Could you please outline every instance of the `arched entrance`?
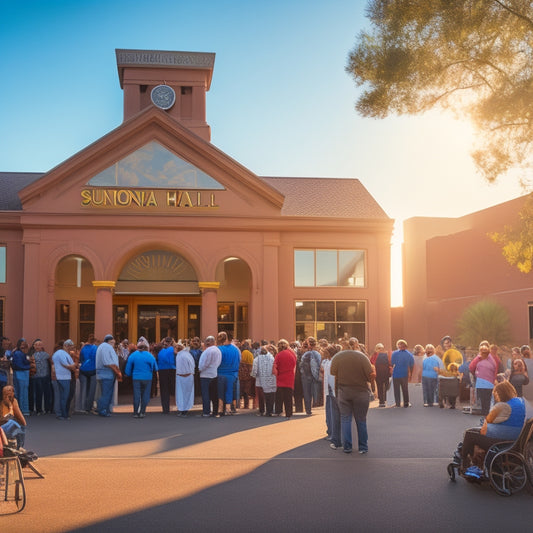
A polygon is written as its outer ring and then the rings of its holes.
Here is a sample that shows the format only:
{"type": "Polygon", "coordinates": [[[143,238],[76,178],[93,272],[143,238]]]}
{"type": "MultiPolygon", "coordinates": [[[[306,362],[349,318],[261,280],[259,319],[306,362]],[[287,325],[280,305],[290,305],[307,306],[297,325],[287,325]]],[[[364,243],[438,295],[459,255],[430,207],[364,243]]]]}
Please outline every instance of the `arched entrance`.
{"type": "Polygon", "coordinates": [[[92,283],[94,279],[94,271],[90,261],[79,255],[68,255],[60,260],[56,267],[55,276],[55,341],[71,339],[76,343],[85,342],[90,333],[94,333],[95,317],[94,289],[92,283]]]}
{"type": "Polygon", "coordinates": [[[217,314],[218,330],[227,332],[232,336],[240,340],[248,338],[249,334],[249,310],[250,292],[252,280],[251,272],[247,263],[241,259],[236,257],[227,257],[217,265],[215,280],[221,283],[218,291],[217,314]]]}
{"type": "Polygon", "coordinates": [[[120,340],[127,338],[135,341],[142,335],[150,342],[160,342],[163,338],[168,336],[178,339],[188,338],[200,335],[201,299],[196,273],[191,264],[179,254],[165,250],[149,250],[134,257],[126,263],[118,277],[113,300],[114,334],[120,340]]]}

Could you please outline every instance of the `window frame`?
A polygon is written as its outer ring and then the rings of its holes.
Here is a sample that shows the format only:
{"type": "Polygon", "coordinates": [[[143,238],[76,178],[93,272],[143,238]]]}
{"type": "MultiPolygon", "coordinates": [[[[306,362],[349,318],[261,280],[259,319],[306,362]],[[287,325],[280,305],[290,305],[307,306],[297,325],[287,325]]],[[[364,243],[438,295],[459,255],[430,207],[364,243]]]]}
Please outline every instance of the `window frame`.
{"type": "MultiPolygon", "coordinates": [[[[294,300],[295,338],[302,340],[302,336],[298,334],[298,329],[303,327],[305,333],[304,338],[308,334],[317,338],[322,336],[318,333],[318,325],[324,326],[322,330],[326,330],[328,325],[333,325],[336,332],[344,325],[350,325],[352,332],[358,328],[362,328],[361,332],[353,334],[364,344],[367,337],[368,315],[368,300],[364,299],[351,300],[343,299],[315,299],[303,298],[294,300]],[[346,303],[363,304],[364,320],[360,320],[342,321],[338,319],[337,303],[345,304],[346,303]],[[317,308],[319,303],[324,303],[327,302],[334,302],[334,320],[319,320],[317,308]],[[298,303],[303,307],[306,303],[309,310],[309,303],[314,303],[314,312],[311,316],[301,317],[298,319],[297,314],[298,303]]],[[[327,338],[331,342],[335,342],[338,337],[336,334],[335,338],[327,338]]]]}
{"type": "Polygon", "coordinates": [[[293,248],[293,284],[294,288],[307,288],[309,287],[318,288],[367,289],[367,249],[361,249],[322,248],[302,248],[293,248]],[[340,268],[342,263],[340,255],[344,252],[358,252],[362,254],[363,274],[363,283],[357,286],[357,278],[354,277],[354,284],[340,284],[341,274],[340,268]],[[322,278],[325,275],[319,271],[327,272],[326,268],[320,268],[320,264],[324,265],[326,262],[319,262],[320,258],[320,252],[325,252],[324,259],[326,259],[328,253],[335,252],[336,256],[336,284],[324,282],[322,278]],[[313,253],[312,277],[313,279],[313,284],[306,284],[306,280],[310,279],[310,272],[303,272],[302,268],[305,264],[305,258],[298,259],[298,252],[305,253],[313,253]],[[297,280],[298,269],[302,269],[301,276],[305,281],[301,284],[297,280]]]}

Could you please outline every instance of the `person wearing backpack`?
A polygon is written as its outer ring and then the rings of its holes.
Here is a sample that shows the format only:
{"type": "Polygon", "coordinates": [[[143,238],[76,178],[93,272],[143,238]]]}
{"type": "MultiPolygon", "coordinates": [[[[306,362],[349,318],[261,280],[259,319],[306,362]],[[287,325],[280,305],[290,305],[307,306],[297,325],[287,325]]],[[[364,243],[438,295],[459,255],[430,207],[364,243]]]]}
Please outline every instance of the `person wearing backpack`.
{"type": "Polygon", "coordinates": [[[320,381],[321,354],[316,350],[317,340],[313,337],[309,337],[307,340],[308,350],[303,354],[300,367],[302,386],[303,390],[305,411],[308,416],[312,414],[313,387],[315,383],[320,381]]]}

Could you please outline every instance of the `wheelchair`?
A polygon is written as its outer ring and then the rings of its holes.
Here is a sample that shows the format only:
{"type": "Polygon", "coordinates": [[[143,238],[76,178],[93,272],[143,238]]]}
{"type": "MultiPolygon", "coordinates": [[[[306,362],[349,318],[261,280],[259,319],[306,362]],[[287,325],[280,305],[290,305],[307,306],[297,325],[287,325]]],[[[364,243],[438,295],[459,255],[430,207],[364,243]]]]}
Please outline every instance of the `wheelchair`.
{"type": "Polygon", "coordinates": [[[0,457],[0,515],[17,513],[23,510],[26,504],[26,494],[21,465],[18,456],[5,457],[0,457]]]}
{"type": "Polygon", "coordinates": [[[529,418],[524,425],[516,441],[506,441],[492,445],[487,451],[483,463],[483,469],[479,469],[479,475],[469,472],[462,467],[459,449],[455,452],[453,461],[447,465],[447,472],[451,481],[456,481],[456,472],[465,479],[481,483],[489,482],[492,488],[500,495],[509,496],[522,490],[528,484],[533,490],[533,418],[529,418]]]}

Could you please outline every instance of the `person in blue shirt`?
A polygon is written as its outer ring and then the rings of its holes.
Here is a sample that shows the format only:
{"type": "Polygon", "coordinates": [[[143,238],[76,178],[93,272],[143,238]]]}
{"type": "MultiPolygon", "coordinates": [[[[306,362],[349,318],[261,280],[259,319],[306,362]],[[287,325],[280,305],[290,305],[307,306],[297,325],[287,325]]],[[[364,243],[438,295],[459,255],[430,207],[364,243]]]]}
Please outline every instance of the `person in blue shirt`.
{"type": "Polygon", "coordinates": [[[435,352],[435,347],[431,344],[426,344],[425,351],[426,356],[423,361],[422,376],[422,383],[424,407],[432,407],[433,405],[438,384],[438,369],[443,369],[444,366],[442,361],[435,352]]]}
{"type": "Polygon", "coordinates": [[[81,349],[80,354],[80,358],[79,379],[81,387],[81,396],[83,400],[82,409],[88,413],[93,409],[96,387],[96,354],[97,348],[94,336],[91,334],[86,342],[81,349]]]}
{"type": "Polygon", "coordinates": [[[31,365],[28,353],[29,346],[25,339],[22,338],[17,341],[16,350],[12,353],[13,383],[14,383],[15,395],[19,403],[20,408],[24,416],[30,415],[29,404],[29,387],[30,369],[31,365]]]}
{"type": "Polygon", "coordinates": [[[149,403],[153,372],[159,370],[154,356],[149,351],[149,346],[148,342],[144,337],[140,337],[137,344],[137,350],[130,355],[127,361],[125,372],[126,375],[132,377],[133,387],[133,402],[134,418],[144,418],[146,413],[146,408],[149,403]]]}
{"type": "Polygon", "coordinates": [[[233,389],[235,381],[237,380],[241,357],[240,350],[233,344],[230,341],[227,333],[223,331],[217,335],[217,344],[222,356],[221,362],[217,370],[219,407],[217,416],[223,416],[230,413],[228,409],[234,398],[233,389]]]}
{"type": "Polygon", "coordinates": [[[175,394],[176,380],[176,352],[174,339],[170,337],[165,337],[162,342],[162,348],[157,355],[157,360],[159,380],[160,390],[160,397],[163,414],[170,414],[170,396],[175,394]]]}
{"type": "Polygon", "coordinates": [[[398,349],[392,353],[391,360],[391,364],[393,367],[393,373],[392,373],[395,402],[396,407],[401,407],[401,396],[403,396],[404,407],[410,407],[408,386],[408,382],[413,371],[414,365],[414,357],[412,353],[407,350],[407,342],[402,339],[397,341],[396,345],[398,349]]]}

